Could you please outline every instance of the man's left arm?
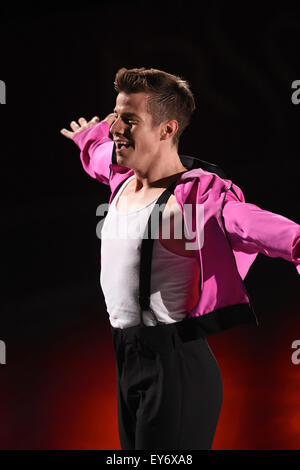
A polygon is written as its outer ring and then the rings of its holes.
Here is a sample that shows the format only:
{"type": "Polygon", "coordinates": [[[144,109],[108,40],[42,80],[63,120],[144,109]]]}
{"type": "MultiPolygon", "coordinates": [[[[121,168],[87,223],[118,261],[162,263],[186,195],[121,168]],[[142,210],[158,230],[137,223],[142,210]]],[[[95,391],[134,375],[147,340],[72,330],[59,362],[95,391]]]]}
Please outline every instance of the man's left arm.
{"type": "MultiPolygon", "coordinates": [[[[237,201],[229,189],[223,209],[224,224],[228,233],[232,248],[238,251],[249,253],[261,253],[270,257],[280,257],[293,263],[300,275],[300,225],[293,221],[281,215],[262,209],[255,204],[237,201]]],[[[234,188],[238,189],[234,184],[234,188]]]]}

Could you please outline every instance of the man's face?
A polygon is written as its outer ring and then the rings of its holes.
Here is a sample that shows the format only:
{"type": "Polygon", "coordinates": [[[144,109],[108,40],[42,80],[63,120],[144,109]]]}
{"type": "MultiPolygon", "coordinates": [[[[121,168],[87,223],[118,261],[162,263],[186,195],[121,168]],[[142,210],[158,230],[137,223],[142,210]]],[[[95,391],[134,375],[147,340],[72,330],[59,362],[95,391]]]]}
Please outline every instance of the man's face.
{"type": "Polygon", "coordinates": [[[157,155],[161,142],[160,136],[161,126],[153,127],[151,114],[147,111],[147,99],[149,95],[143,92],[129,94],[122,92],[118,94],[114,111],[116,119],[112,125],[110,130],[116,145],[117,163],[130,168],[141,168],[141,163],[150,164],[152,159],[157,155]]]}

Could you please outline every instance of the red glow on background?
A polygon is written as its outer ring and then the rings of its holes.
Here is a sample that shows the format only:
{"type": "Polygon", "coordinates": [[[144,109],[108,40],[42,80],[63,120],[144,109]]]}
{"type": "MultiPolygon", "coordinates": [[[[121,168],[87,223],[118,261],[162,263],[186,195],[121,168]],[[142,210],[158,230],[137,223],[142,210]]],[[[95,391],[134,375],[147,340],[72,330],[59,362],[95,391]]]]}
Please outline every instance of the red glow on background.
{"type": "MultiPolygon", "coordinates": [[[[60,338],[46,347],[47,354],[28,375],[29,364],[33,364],[34,350],[23,365],[27,379],[22,381],[22,387],[10,395],[2,390],[6,397],[6,411],[2,416],[1,447],[7,449],[120,449],[118,433],[115,363],[111,333],[108,322],[102,325],[100,320],[95,324],[90,324],[84,329],[61,332],[60,338]]],[[[284,322],[277,316],[266,318],[259,328],[246,325],[209,337],[208,342],[219,364],[223,379],[223,404],[212,449],[300,449],[300,365],[294,365],[291,360],[292,353],[291,344],[296,339],[300,339],[300,315],[287,315],[284,322]]]]}
{"type": "MultiPolygon", "coordinates": [[[[49,381],[45,388],[47,398],[51,397],[51,414],[53,418],[50,424],[47,448],[58,449],[120,449],[117,424],[117,411],[115,366],[111,334],[108,324],[102,331],[92,326],[86,331],[81,333],[81,344],[77,344],[69,337],[64,346],[51,359],[51,370],[48,377],[49,381]],[[60,357],[64,358],[60,364],[60,357]]],[[[78,342],[77,333],[75,336],[78,342]]]]}
{"type": "Polygon", "coordinates": [[[291,356],[294,351],[291,347],[293,341],[300,338],[300,322],[299,315],[289,315],[287,311],[284,318],[276,316],[265,319],[259,328],[244,326],[223,334],[219,337],[209,338],[209,343],[219,363],[223,378],[223,404],[212,449],[243,449],[247,450],[256,449],[283,449],[287,450],[300,449],[300,366],[292,363],[291,356]]]}

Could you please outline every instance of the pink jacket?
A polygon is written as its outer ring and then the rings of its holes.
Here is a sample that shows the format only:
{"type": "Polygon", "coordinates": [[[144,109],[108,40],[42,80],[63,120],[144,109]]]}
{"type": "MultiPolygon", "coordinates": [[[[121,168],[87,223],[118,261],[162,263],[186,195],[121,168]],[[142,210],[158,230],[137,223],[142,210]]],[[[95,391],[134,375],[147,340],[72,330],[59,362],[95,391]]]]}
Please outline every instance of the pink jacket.
{"type": "MultiPolygon", "coordinates": [[[[180,176],[175,186],[174,195],[184,214],[184,204],[204,204],[204,245],[196,252],[200,268],[199,300],[193,310],[188,313],[188,317],[208,316],[213,322],[217,318],[219,331],[235,324],[247,322],[258,323],[243,281],[258,252],[271,257],[280,257],[292,262],[300,275],[300,225],[285,217],[262,209],[254,204],[246,203],[242,190],[230,180],[221,178],[216,174],[198,168],[186,172],[180,176]],[[232,186],[239,198],[230,190],[232,186]]],[[[134,174],[134,170],[112,163],[113,142],[109,136],[109,126],[107,122],[101,122],[75,135],[74,141],[81,151],[80,156],[83,167],[90,176],[109,186],[111,190],[110,203],[114,197],[121,183],[134,174]]],[[[194,222],[197,234],[201,227],[194,213],[194,222]]]]}

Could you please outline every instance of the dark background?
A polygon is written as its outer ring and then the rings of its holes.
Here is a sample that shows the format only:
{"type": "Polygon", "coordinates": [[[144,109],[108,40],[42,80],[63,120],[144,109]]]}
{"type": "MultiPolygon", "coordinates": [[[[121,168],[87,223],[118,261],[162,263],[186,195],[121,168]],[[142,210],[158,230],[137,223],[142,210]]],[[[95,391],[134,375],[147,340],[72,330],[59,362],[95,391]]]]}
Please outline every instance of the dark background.
{"type": "MultiPolygon", "coordinates": [[[[179,151],[219,164],[231,180],[242,189],[247,201],[300,223],[298,190],[299,182],[299,127],[300,107],[291,102],[292,82],[300,78],[299,48],[300,8],[285,1],[280,7],[270,3],[244,4],[230,8],[226,2],[191,3],[182,1],[122,2],[107,3],[84,2],[83,6],[49,4],[2,7],[0,24],[1,52],[1,78],[7,86],[7,105],[1,106],[2,244],[2,281],[0,337],[7,345],[7,363],[0,366],[0,449],[120,449],[117,430],[115,367],[108,319],[99,282],[99,240],[96,236],[96,207],[109,199],[109,189],[87,175],[81,165],[77,146],[58,132],[80,117],[106,116],[112,110],[116,96],[113,87],[114,74],[121,67],[154,67],[179,75],[188,80],[195,95],[197,107],[192,123],[182,136],[179,151]]],[[[291,363],[291,343],[300,337],[299,278],[295,267],[286,260],[259,255],[246,278],[246,284],[261,327],[241,326],[208,339],[222,371],[224,391],[223,406],[212,449],[300,449],[300,367],[291,363]]]]}

